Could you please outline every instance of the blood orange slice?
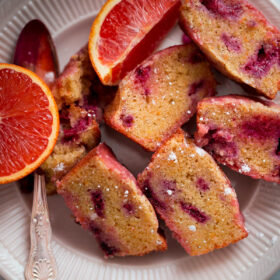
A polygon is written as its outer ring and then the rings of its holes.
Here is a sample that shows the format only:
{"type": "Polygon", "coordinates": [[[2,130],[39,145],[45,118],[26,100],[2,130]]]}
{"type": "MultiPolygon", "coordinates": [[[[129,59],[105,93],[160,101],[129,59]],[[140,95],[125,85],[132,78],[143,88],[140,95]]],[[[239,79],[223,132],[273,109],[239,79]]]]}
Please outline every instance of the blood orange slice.
{"type": "Polygon", "coordinates": [[[42,164],[52,151],[58,135],[59,127],[59,119],[57,107],[51,92],[45,83],[34,73],[24,68],[10,64],[6,64],[0,63],[0,184],[2,184],[17,180],[29,174],[42,164]]]}
{"type": "Polygon", "coordinates": [[[103,84],[108,85],[116,85],[125,74],[132,69],[154,51],[164,37],[176,22],[179,14],[179,9],[181,4],[180,0],[108,0],[96,18],[92,26],[89,39],[89,54],[94,68],[103,84]]]}

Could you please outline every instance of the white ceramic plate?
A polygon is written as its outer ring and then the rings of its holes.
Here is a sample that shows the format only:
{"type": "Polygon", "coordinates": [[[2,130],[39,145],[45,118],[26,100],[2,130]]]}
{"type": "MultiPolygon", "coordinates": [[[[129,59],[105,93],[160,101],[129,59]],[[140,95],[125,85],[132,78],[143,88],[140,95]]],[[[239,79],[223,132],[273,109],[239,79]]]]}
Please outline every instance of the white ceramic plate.
{"type": "MultiPolygon", "coordinates": [[[[116,258],[112,260],[104,260],[100,251],[95,241],[90,234],[74,223],[70,212],[66,207],[62,199],[57,195],[48,198],[53,232],[53,240],[52,244],[59,270],[59,279],[64,280],[90,279],[107,280],[151,280],[190,279],[224,280],[231,279],[258,280],[267,279],[280,265],[280,185],[254,180],[226,169],[225,170],[236,189],[242,210],[246,220],[246,226],[250,233],[248,238],[236,244],[204,256],[196,257],[189,257],[168,232],[168,251],[164,253],[155,253],[142,257],[136,257],[116,258]]],[[[94,17],[105,0],[48,0],[44,1],[0,0],[0,62],[11,62],[13,50],[19,33],[26,22],[33,18],[39,18],[48,26],[54,38],[58,53],[61,69],[73,53],[86,43],[94,17]]],[[[7,279],[24,279],[23,273],[29,250],[29,227],[32,195],[22,195],[15,184],[0,186],[0,273],[7,279]]],[[[135,175],[143,169],[149,160],[151,154],[146,152],[136,144],[109,128],[102,127],[102,137],[113,149],[121,162],[125,164],[135,175]]],[[[254,4],[263,11],[272,22],[280,28],[280,17],[279,10],[268,1],[254,0],[254,4]]],[[[219,88],[219,93],[242,93],[243,91],[238,85],[220,75],[216,76],[222,84],[219,88]]],[[[162,44],[161,48],[170,45],[180,43],[182,33],[177,26],[162,44]]],[[[280,0],[273,0],[274,4],[280,0]]]]}

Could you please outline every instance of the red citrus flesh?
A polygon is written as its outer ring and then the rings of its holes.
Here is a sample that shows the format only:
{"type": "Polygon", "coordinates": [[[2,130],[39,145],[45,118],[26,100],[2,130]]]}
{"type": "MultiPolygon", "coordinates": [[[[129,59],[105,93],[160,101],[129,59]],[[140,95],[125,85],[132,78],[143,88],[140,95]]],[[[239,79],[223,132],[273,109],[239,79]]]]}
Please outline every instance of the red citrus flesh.
{"type": "Polygon", "coordinates": [[[141,33],[145,34],[145,28],[152,26],[161,19],[164,14],[178,1],[170,0],[165,1],[151,0],[143,0],[135,1],[123,0],[112,9],[103,23],[100,31],[99,50],[100,60],[105,64],[109,64],[116,61],[124,52],[128,47],[132,40],[141,33]],[[108,49],[109,46],[113,47],[108,49]]]}
{"type": "Polygon", "coordinates": [[[53,118],[49,108],[49,102],[48,98],[41,88],[27,75],[23,73],[14,71],[13,69],[4,68],[0,70],[0,159],[0,177],[7,176],[19,171],[39,158],[42,153],[46,150],[52,130],[53,118]]]}
{"type": "Polygon", "coordinates": [[[126,73],[134,68],[138,64],[151,54],[158,46],[162,40],[177,21],[181,4],[180,0],[139,0],[135,1],[127,0],[122,0],[112,8],[112,9],[106,16],[100,28],[97,46],[98,59],[100,63],[107,66],[112,69],[112,75],[110,84],[117,84],[118,80],[124,77],[126,73]]]}

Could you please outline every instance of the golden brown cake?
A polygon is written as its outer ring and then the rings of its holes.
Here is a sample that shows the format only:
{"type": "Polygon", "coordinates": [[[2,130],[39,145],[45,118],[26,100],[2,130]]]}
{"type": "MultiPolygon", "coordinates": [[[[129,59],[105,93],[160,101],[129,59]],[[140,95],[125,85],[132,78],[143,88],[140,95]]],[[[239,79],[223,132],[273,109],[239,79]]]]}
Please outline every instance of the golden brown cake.
{"type": "Polygon", "coordinates": [[[173,233],[173,235],[183,247],[189,255],[201,255],[229,245],[247,237],[247,232],[244,226],[243,217],[239,210],[239,206],[235,192],[228,179],[208,153],[195,145],[193,140],[185,136],[181,129],[174,136],[169,139],[157,150],[148,166],[138,177],[138,183],[144,193],[149,199],[162,219],[173,233]]]}
{"type": "Polygon", "coordinates": [[[197,102],[206,96],[211,96],[215,94],[215,88],[216,84],[211,72],[207,61],[194,44],[190,43],[188,45],[174,46],[158,52],[139,65],[122,80],[119,86],[119,89],[114,100],[105,110],[104,118],[107,124],[125,135],[141,145],[148,150],[153,151],[167,138],[175,132],[179,127],[190,119],[196,110],[197,102]]]}
{"type": "Polygon", "coordinates": [[[132,174],[123,166],[119,163],[108,147],[104,144],[100,144],[85,156],[63,179],[58,185],[58,193],[64,197],[66,203],[73,213],[77,222],[81,224],[83,228],[92,232],[95,236],[105,254],[106,257],[133,255],[143,255],[152,251],[163,250],[167,248],[166,242],[163,236],[158,233],[158,221],[152,206],[148,200],[137,186],[136,181],[132,174]]]}
{"type": "Polygon", "coordinates": [[[209,151],[217,161],[228,166],[234,170],[257,179],[263,179],[280,183],[280,106],[271,102],[234,95],[212,98],[208,98],[201,101],[198,106],[197,121],[196,143],[209,151]]]}

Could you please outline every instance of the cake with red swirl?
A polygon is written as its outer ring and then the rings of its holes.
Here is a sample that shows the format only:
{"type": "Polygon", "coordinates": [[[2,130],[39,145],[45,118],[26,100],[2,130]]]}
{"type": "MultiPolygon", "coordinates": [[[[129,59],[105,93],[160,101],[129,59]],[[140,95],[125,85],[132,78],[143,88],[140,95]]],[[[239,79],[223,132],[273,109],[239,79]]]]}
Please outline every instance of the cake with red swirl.
{"type": "Polygon", "coordinates": [[[197,116],[197,130],[195,137],[197,145],[205,148],[220,163],[226,165],[236,171],[254,178],[267,180],[280,183],[280,106],[270,101],[264,101],[260,99],[234,95],[230,95],[213,98],[207,98],[199,102],[197,116]]]}
{"type": "Polygon", "coordinates": [[[139,144],[149,151],[155,151],[159,145],[192,117],[196,110],[196,106],[198,101],[207,96],[211,96],[215,94],[216,83],[211,72],[209,65],[205,58],[194,44],[190,43],[186,45],[174,46],[158,52],[147,59],[130,72],[125,77],[121,82],[114,100],[105,110],[104,118],[107,124],[139,144]]]}
{"type": "Polygon", "coordinates": [[[143,255],[153,251],[159,251],[166,250],[167,247],[165,239],[159,232],[159,224],[153,208],[149,201],[143,194],[138,186],[134,177],[126,168],[119,163],[108,146],[102,143],[87,154],[62,180],[58,185],[58,193],[64,197],[66,203],[73,213],[77,221],[85,229],[93,233],[97,240],[106,257],[134,255],[143,255]]]}
{"type": "Polygon", "coordinates": [[[189,255],[201,255],[229,245],[247,237],[247,232],[244,226],[243,217],[239,209],[239,206],[235,192],[228,179],[213,159],[207,152],[195,145],[192,139],[184,135],[183,131],[180,130],[169,139],[157,150],[148,166],[138,177],[138,183],[144,193],[149,199],[159,215],[165,222],[167,226],[172,232],[174,236],[186,251],[189,255]]]}
{"type": "Polygon", "coordinates": [[[184,4],[181,9],[180,24],[182,28],[193,40],[200,48],[205,55],[212,61],[216,68],[229,77],[251,89],[255,93],[261,94],[270,99],[274,98],[280,89],[280,32],[271,24],[266,19],[263,14],[252,5],[245,0],[184,0],[184,4]]]}

